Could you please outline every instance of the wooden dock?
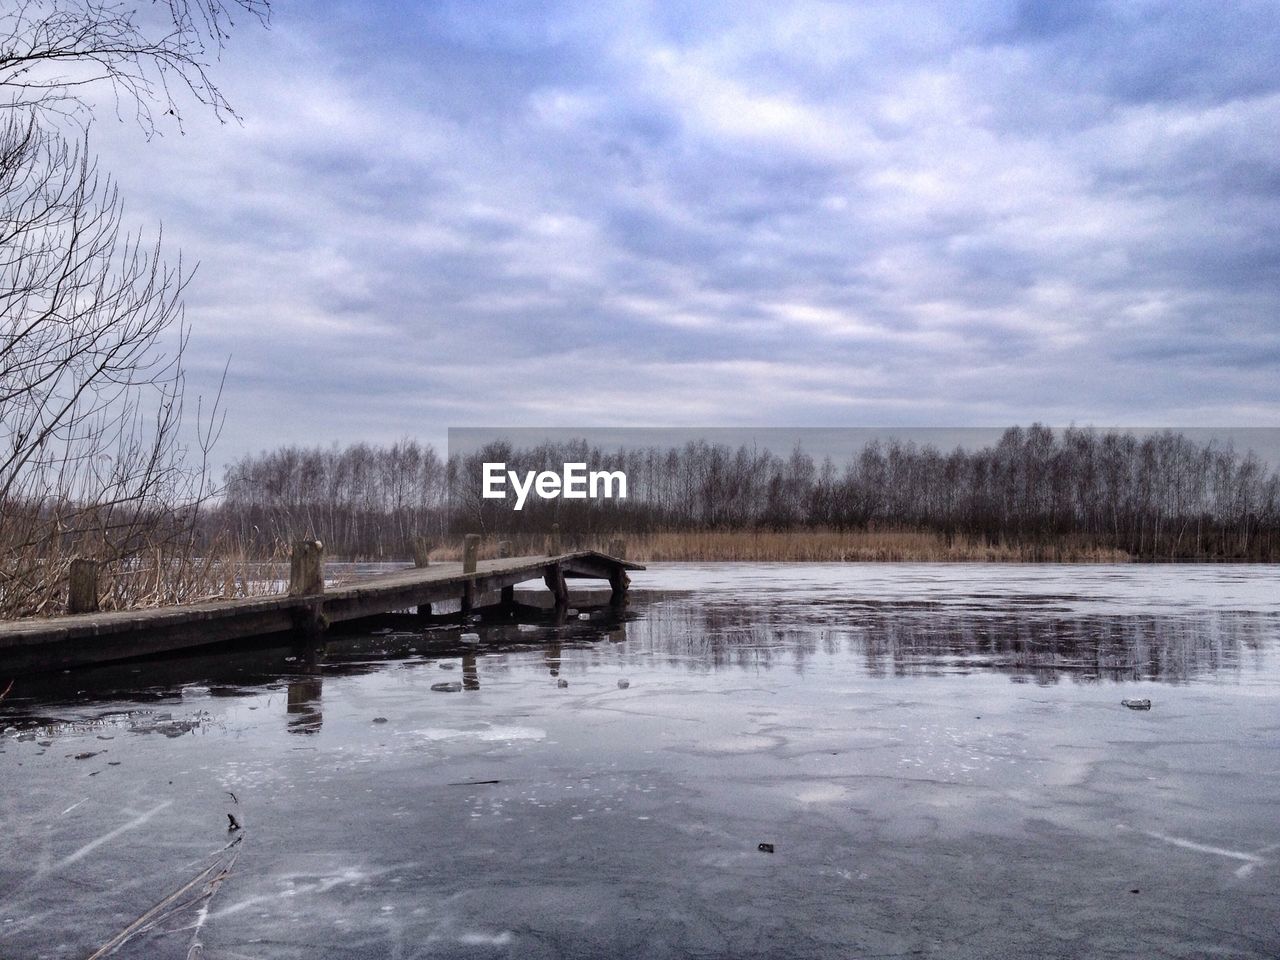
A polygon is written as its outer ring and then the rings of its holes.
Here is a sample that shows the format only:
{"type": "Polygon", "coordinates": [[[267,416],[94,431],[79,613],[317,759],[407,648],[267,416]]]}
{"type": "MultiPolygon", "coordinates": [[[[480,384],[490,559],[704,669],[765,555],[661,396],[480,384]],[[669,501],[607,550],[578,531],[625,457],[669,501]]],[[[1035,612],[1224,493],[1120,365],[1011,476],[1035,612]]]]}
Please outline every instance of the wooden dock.
{"type": "Polygon", "coordinates": [[[339,586],[324,586],[319,544],[311,555],[295,549],[290,593],[132,611],[83,613],[46,619],[0,623],[0,679],[20,673],[57,669],[158,654],[254,636],[291,633],[302,639],[319,637],[330,625],[395,611],[414,610],[429,614],[431,604],[455,600],[466,615],[487,595],[498,594],[500,603],[512,604],[515,585],[539,579],[550,589],[558,606],[568,605],[566,580],[582,578],[607,581],[613,603],[623,603],[629,582],[627,572],[644,567],[600,552],[587,551],[475,561],[473,544],[469,541],[465,560],[408,569],[339,586]]]}

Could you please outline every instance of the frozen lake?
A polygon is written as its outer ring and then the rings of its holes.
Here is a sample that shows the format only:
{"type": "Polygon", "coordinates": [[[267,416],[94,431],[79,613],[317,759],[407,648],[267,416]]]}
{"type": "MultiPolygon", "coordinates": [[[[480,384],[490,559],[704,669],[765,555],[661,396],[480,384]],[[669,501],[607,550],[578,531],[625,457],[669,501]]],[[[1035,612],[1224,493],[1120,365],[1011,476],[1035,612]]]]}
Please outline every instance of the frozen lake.
{"type": "MultiPolygon", "coordinates": [[[[480,647],[462,647],[458,626],[335,638],[322,661],[292,648],[188,657],[18,681],[0,708],[0,958],[87,957],[133,926],[115,957],[186,957],[194,942],[223,958],[608,957],[1278,957],[1280,942],[1280,576],[1267,566],[663,565],[635,575],[628,614],[529,626],[479,624],[480,647]]],[[[606,596],[574,593],[584,610],[606,596]]]]}

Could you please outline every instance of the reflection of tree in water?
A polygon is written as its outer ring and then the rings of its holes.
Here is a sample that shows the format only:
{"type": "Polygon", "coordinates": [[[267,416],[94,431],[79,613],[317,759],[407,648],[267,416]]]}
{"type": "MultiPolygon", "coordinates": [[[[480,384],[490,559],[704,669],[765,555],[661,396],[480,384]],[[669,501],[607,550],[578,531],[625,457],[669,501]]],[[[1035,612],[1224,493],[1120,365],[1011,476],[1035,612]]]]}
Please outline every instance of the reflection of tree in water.
{"type": "Polygon", "coordinates": [[[628,625],[628,659],[640,653],[695,670],[708,670],[735,667],[744,669],[771,668],[777,659],[804,656],[809,645],[817,650],[818,638],[809,631],[794,629],[795,625],[776,612],[763,608],[706,605],[694,599],[681,598],[650,605],[643,609],[641,618],[628,625]]]}
{"type": "Polygon", "coordinates": [[[940,616],[918,613],[895,618],[880,612],[867,621],[860,645],[869,674],[903,676],[990,670],[1041,684],[1057,683],[1063,677],[1086,681],[1148,681],[1183,682],[1202,675],[1239,670],[1248,651],[1259,652],[1268,620],[1262,615],[1205,613],[1190,617],[1117,617],[1079,616],[1066,618],[1008,617],[969,614],[940,616]]]}
{"type": "Polygon", "coordinates": [[[1151,616],[1050,615],[1042,611],[1003,613],[946,610],[921,604],[849,608],[815,604],[798,611],[795,605],[710,602],[689,596],[666,596],[642,609],[642,618],[629,626],[632,650],[692,669],[767,669],[784,664],[802,671],[812,656],[847,654],[861,658],[869,675],[882,677],[936,675],[986,671],[1008,674],[1015,680],[1051,684],[1065,677],[1080,681],[1186,681],[1202,675],[1241,670],[1249,656],[1259,657],[1265,640],[1276,632],[1276,619],[1263,613],[1204,611],[1186,616],[1151,616]]]}

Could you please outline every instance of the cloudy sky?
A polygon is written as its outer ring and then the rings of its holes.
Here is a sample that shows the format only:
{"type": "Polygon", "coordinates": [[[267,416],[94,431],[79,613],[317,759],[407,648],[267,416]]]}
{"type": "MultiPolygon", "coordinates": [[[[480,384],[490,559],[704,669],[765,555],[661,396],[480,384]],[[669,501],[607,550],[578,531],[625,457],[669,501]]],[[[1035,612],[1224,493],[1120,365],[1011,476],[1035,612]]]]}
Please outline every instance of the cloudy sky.
{"type": "Polygon", "coordinates": [[[190,111],[185,131],[147,142],[131,123],[100,122],[94,135],[139,224],[163,222],[166,240],[202,266],[188,296],[193,387],[206,392],[230,355],[224,457],[280,443],[444,437],[446,427],[469,425],[992,425],[1031,421],[1109,425],[1278,425],[1280,415],[1280,6],[1272,2],[978,2],[969,4],[794,2],[310,2],[277,0],[270,30],[241,23],[214,74],[245,120],[236,127],[190,111]]]}

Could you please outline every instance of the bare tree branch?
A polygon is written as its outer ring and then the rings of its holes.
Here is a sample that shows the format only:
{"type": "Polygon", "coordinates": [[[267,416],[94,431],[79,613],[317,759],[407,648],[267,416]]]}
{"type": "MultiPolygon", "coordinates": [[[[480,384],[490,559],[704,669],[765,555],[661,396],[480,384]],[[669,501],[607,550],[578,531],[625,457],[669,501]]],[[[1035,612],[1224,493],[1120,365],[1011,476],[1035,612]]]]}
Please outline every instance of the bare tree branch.
{"type": "Polygon", "coordinates": [[[107,87],[113,95],[117,115],[129,109],[149,136],[156,131],[156,111],[181,123],[182,102],[187,96],[210,108],[221,121],[238,117],[210,75],[210,58],[219,55],[233,25],[232,13],[239,11],[265,24],[270,16],[267,0],[167,0],[149,5],[108,0],[25,0],[0,15],[0,107],[50,115],[87,117],[92,114],[88,99],[93,87],[107,87]]]}
{"type": "MultiPolygon", "coordinates": [[[[0,13],[0,616],[38,614],[55,610],[72,552],[87,553],[131,571],[141,555],[155,556],[153,598],[174,600],[190,594],[198,514],[212,492],[208,456],[222,424],[221,387],[211,405],[196,404],[193,454],[184,438],[184,355],[189,337],[181,301],[193,271],[162,257],[161,235],[149,240],[124,228],[121,197],[110,177],[100,172],[88,144],[95,86],[112,92],[117,112],[131,109],[148,136],[156,131],[155,110],[178,117],[181,103],[195,101],[225,120],[236,115],[208,75],[208,61],[223,48],[236,10],[266,21],[266,0],[164,0],[148,4],[95,0],[24,0],[0,13]],[[68,116],[82,121],[69,139],[60,121],[68,116]]],[[[137,601],[136,576],[134,593],[116,591],[121,603],[137,601]]]]}

